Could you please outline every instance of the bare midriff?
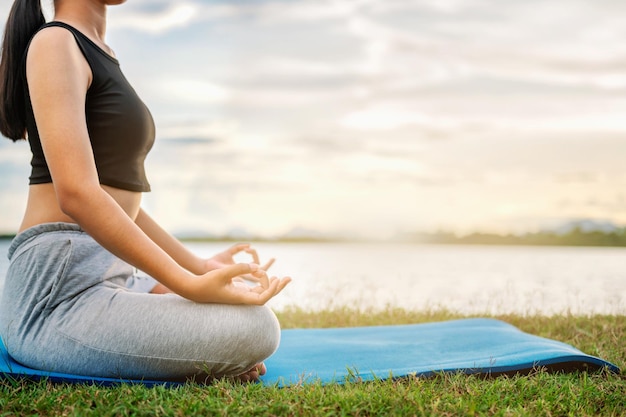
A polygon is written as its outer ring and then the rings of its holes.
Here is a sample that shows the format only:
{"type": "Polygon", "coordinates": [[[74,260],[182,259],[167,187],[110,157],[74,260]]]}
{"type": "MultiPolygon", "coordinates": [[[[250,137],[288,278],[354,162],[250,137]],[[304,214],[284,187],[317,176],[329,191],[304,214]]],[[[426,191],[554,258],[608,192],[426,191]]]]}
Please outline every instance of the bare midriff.
{"type": "MultiPolygon", "coordinates": [[[[40,224],[58,222],[75,223],[77,222],[65,214],[60,208],[54,187],[52,183],[30,185],[25,215],[19,230],[21,232],[29,228],[40,224]]],[[[102,187],[124,210],[133,220],[137,217],[140,207],[142,193],[102,185],[102,187]]]]}

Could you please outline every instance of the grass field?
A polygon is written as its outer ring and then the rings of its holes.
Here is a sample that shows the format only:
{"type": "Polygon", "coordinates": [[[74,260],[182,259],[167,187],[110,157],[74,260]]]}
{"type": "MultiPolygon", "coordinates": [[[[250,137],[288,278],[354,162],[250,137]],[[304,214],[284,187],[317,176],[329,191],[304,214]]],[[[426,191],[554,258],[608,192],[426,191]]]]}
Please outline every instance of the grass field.
{"type": "MultiPolygon", "coordinates": [[[[329,386],[311,385],[282,388],[239,384],[222,380],[211,386],[185,385],[173,388],[133,386],[125,385],[110,388],[15,381],[0,381],[0,416],[52,415],[57,416],[115,416],[262,415],[313,416],[430,415],[451,416],[455,415],[534,416],[626,416],[626,376],[604,372],[596,373],[549,374],[539,369],[531,375],[488,379],[458,374],[450,374],[429,378],[409,378],[398,381],[382,381],[329,386]]],[[[502,315],[493,317],[506,321],[527,332],[571,344],[584,352],[607,360],[626,370],[626,316],[595,315],[591,316],[532,316],[502,315]]],[[[278,314],[284,328],[352,326],[430,322],[467,317],[444,310],[416,312],[390,308],[379,312],[366,312],[347,308],[316,312],[288,309],[278,314]]]]}

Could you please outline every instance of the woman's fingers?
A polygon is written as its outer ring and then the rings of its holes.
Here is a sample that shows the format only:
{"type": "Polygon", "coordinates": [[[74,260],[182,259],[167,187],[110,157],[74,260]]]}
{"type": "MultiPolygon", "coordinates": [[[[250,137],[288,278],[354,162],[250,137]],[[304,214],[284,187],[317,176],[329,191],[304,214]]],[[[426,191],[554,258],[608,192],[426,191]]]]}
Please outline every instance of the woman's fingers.
{"type": "Polygon", "coordinates": [[[272,258],[262,266],[261,265],[261,269],[262,269],[266,271],[272,266],[275,261],[275,258],[272,258]]]}
{"type": "Polygon", "coordinates": [[[257,264],[240,263],[222,267],[222,268],[212,271],[218,275],[220,281],[225,283],[230,282],[235,278],[243,276],[246,276],[246,280],[247,279],[261,283],[262,279],[261,275],[265,275],[265,278],[267,278],[266,274],[262,273],[263,274],[259,273],[260,270],[257,264]]]}
{"type": "Polygon", "coordinates": [[[270,283],[266,272],[256,264],[252,263],[248,264],[243,263],[227,266],[219,269],[219,275],[222,282],[227,283],[238,277],[243,277],[248,280],[256,282],[265,289],[269,288],[270,283]]]}
{"type": "Polygon", "coordinates": [[[269,287],[260,291],[259,290],[253,291],[249,291],[241,294],[242,303],[249,304],[263,305],[273,297],[279,293],[291,280],[290,276],[282,279],[279,279],[273,276],[269,283],[269,287]]]}
{"type": "MultiPolygon", "coordinates": [[[[224,262],[227,263],[233,263],[233,257],[239,253],[243,251],[250,255],[252,258],[252,263],[260,265],[260,259],[257,250],[247,243],[240,243],[232,246],[223,252],[230,257],[230,262],[224,262]]],[[[259,268],[264,270],[268,270],[272,266],[276,259],[272,258],[259,268]]]]}
{"type": "Polygon", "coordinates": [[[284,278],[280,280],[277,288],[277,292],[273,295],[276,295],[282,291],[292,280],[291,277],[284,277],[284,278]]]}
{"type": "MultiPolygon", "coordinates": [[[[252,256],[252,262],[260,266],[260,259],[257,250],[249,244],[238,244],[231,247],[230,251],[233,256],[242,251],[244,251],[252,256]]],[[[273,257],[260,268],[266,270],[276,261],[273,257]]]]}
{"type": "MultiPolygon", "coordinates": [[[[276,285],[276,290],[274,294],[273,293],[274,296],[281,292],[290,281],[291,283],[291,278],[289,277],[285,277],[281,279],[280,280],[276,277],[273,277],[269,279],[270,283],[270,287],[273,281],[279,280],[277,287],[276,285]]],[[[268,290],[259,285],[259,286],[250,287],[250,291],[260,294],[261,294],[268,290]]]]}
{"type": "MultiPolygon", "coordinates": [[[[260,269],[266,271],[272,266],[275,261],[274,257],[267,262],[267,263],[260,267],[260,269]]],[[[242,277],[243,278],[248,279],[252,281],[258,282],[259,281],[258,278],[253,277],[252,278],[250,274],[247,275],[242,277]]]]}
{"type": "Polygon", "coordinates": [[[261,264],[260,263],[259,257],[257,251],[253,248],[249,246],[243,250],[247,253],[251,255],[253,259],[253,263],[257,264],[261,264]]]}
{"type": "Polygon", "coordinates": [[[240,243],[232,246],[228,249],[228,253],[229,252],[231,256],[233,256],[240,252],[245,250],[250,247],[250,244],[244,243],[240,243]]]}
{"type": "Polygon", "coordinates": [[[260,286],[266,289],[269,287],[270,283],[269,279],[265,271],[264,270],[259,268],[255,271],[251,272],[249,275],[253,277],[258,279],[258,284],[259,282],[260,286]]]}
{"type": "Polygon", "coordinates": [[[249,304],[262,305],[282,291],[291,280],[291,278],[287,277],[280,279],[276,277],[269,278],[264,270],[256,264],[252,263],[241,263],[224,267],[214,271],[214,276],[217,280],[216,284],[222,288],[213,294],[221,293],[222,295],[214,298],[214,302],[238,303],[249,304]],[[241,282],[240,276],[245,276],[246,279],[257,282],[258,286],[248,287],[246,283],[241,282]]]}

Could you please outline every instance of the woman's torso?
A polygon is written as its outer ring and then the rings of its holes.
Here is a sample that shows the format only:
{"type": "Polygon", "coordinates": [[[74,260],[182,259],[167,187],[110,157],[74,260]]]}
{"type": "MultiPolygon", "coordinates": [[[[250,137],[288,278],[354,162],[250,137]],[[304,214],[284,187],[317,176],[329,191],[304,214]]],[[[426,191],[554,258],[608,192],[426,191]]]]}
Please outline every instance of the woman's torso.
{"type": "MultiPolygon", "coordinates": [[[[73,219],[63,213],[59,206],[53,183],[40,184],[30,185],[26,209],[22,223],[19,230],[21,232],[33,226],[44,223],[59,222],[76,223],[73,219]]],[[[132,219],[135,219],[140,209],[141,198],[142,194],[139,192],[130,191],[103,185],[102,187],[124,210],[132,219]]]]}
{"type": "MultiPolygon", "coordinates": [[[[136,94],[119,69],[119,64],[106,46],[89,38],[73,27],[61,22],[52,22],[47,25],[61,26],[72,32],[91,72],[91,84],[87,93],[86,111],[89,131],[102,188],[118,203],[131,218],[135,219],[140,208],[141,194],[149,189],[143,166],[143,159],[152,145],[154,138],[154,126],[152,118],[148,110],[136,94]]],[[[29,133],[33,155],[33,166],[26,209],[20,231],[39,224],[53,222],[76,222],[61,210],[57,200],[57,196],[42,152],[37,128],[32,117],[29,133]]]]}

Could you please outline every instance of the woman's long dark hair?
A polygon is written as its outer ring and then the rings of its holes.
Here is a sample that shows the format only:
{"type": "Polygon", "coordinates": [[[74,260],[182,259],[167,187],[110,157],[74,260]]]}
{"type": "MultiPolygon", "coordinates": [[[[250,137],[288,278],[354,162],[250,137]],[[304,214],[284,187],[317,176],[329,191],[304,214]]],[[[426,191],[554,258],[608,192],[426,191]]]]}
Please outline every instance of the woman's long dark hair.
{"type": "Polygon", "coordinates": [[[45,20],[39,0],[15,0],[6,23],[0,62],[0,133],[14,141],[26,138],[26,111],[24,78],[23,74],[24,56],[28,43],[36,31],[44,24],[45,20]]]}

